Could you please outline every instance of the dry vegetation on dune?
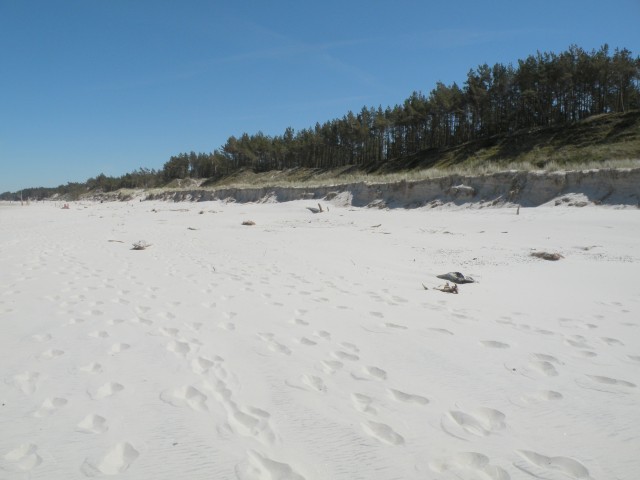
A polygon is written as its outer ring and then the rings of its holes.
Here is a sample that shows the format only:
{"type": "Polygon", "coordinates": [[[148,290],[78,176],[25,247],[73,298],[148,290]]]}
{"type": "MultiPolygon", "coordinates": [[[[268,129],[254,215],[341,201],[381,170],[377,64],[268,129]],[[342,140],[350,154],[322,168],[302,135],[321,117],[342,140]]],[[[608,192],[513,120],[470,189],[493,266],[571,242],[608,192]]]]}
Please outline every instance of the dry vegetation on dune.
{"type": "MultiPolygon", "coordinates": [[[[394,183],[404,181],[410,182],[452,176],[478,176],[507,171],[542,171],[546,172],[595,170],[602,169],[627,169],[640,167],[640,159],[627,159],[623,160],[589,161],[574,163],[570,165],[557,162],[550,162],[541,168],[529,162],[512,162],[504,164],[486,163],[476,161],[447,168],[427,168],[385,173],[370,173],[343,168],[339,169],[318,171],[311,169],[297,169],[259,173],[244,171],[218,182],[212,183],[204,182],[198,186],[203,189],[232,188],[299,187],[322,187],[355,183],[382,184],[394,183]]],[[[190,187],[170,187],[169,190],[194,189],[192,184],[190,187]]]]}

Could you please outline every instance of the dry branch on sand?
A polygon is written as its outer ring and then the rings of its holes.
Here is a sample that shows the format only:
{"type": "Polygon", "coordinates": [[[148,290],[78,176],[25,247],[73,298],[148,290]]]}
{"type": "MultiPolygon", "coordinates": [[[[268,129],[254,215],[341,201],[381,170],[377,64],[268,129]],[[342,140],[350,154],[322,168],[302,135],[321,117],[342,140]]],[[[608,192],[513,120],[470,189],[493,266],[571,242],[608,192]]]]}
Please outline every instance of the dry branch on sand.
{"type": "Polygon", "coordinates": [[[434,288],[437,290],[447,293],[458,294],[458,288],[457,284],[450,285],[447,281],[444,286],[439,286],[434,288]]]}
{"type": "Polygon", "coordinates": [[[539,258],[546,260],[552,261],[556,261],[565,257],[558,253],[540,252],[532,252],[530,255],[534,257],[539,258]]]}
{"type": "Polygon", "coordinates": [[[142,240],[133,244],[132,250],[146,250],[144,249],[151,247],[149,246],[153,245],[143,240],[142,240]]]}
{"type": "Polygon", "coordinates": [[[318,208],[312,207],[305,207],[314,214],[321,213],[324,211],[320,203],[318,203],[318,208]]]}

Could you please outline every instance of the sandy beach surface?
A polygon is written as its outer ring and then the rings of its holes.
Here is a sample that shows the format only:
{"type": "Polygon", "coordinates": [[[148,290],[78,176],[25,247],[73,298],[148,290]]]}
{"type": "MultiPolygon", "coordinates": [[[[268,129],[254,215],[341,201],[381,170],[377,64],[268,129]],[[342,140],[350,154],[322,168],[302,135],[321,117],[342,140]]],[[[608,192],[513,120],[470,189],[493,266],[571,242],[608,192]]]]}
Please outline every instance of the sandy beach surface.
{"type": "Polygon", "coordinates": [[[0,479],[70,479],[109,476],[132,479],[346,479],[454,479],[459,480],[560,479],[635,480],[640,476],[640,209],[554,207],[477,209],[377,210],[326,203],[330,211],[313,215],[317,201],[256,204],[137,202],[123,203],[71,203],[68,210],[53,202],[0,206],[0,479]],[[445,283],[435,275],[453,271],[472,276],[478,282],[459,286],[458,296],[433,289],[445,283]],[[551,262],[529,255],[542,250],[565,257],[551,262]],[[152,245],[144,250],[131,249],[140,240],[152,245]]]}

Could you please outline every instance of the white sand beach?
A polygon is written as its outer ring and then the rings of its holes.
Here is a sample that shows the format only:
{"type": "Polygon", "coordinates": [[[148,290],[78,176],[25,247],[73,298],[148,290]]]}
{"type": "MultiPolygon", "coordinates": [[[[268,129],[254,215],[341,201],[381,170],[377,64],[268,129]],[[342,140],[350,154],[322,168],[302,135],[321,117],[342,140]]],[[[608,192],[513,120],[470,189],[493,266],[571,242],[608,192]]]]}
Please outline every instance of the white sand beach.
{"type": "Polygon", "coordinates": [[[72,202],[68,211],[53,202],[0,206],[0,479],[77,479],[106,476],[128,479],[331,479],[634,480],[640,476],[640,210],[632,208],[545,206],[535,208],[447,209],[377,210],[322,202],[330,211],[310,213],[317,201],[253,204],[133,201],[104,203],[72,202]],[[433,289],[445,283],[435,275],[453,271],[474,277],[476,283],[460,285],[457,296],[433,289]],[[565,257],[551,262],[529,255],[542,250],[565,257]],[[141,239],[152,245],[144,250],[131,250],[141,239]]]}

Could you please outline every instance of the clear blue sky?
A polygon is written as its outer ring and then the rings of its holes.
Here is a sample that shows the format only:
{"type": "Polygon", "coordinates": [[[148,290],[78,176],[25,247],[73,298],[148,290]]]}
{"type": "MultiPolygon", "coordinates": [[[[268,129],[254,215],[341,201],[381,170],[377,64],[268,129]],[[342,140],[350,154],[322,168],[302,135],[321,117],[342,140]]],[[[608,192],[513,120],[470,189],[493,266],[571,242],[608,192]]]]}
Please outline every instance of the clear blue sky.
{"type": "Polygon", "coordinates": [[[100,173],[117,176],[141,167],[161,168],[171,155],[189,151],[210,152],[224,144],[229,136],[261,131],[268,135],[281,134],[288,125],[298,130],[371,106],[400,104],[414,91],[430,92],[437,82],[464,84],[467,71],[483,63],[511,63],[539,51],[561,52],[573,43],[589,51],[607,43],[640,54],[640,0],[466,1],[388,0],[256,1],[169,0],[0,0],[0,192],[86,180],[100,173]]]}

